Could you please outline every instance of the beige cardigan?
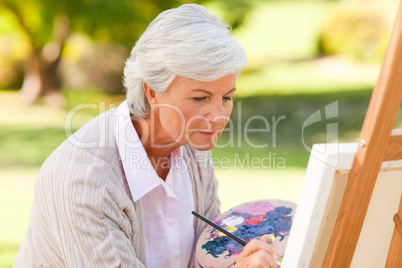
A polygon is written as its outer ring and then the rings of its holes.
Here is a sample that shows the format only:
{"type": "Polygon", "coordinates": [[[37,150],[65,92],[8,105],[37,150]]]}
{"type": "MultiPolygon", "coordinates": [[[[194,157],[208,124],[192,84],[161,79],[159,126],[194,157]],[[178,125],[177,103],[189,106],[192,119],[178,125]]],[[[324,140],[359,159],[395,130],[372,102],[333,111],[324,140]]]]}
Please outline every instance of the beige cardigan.
{"type": "MultiPolygon", "coordinates": [[[[18,254],[14,267],[146,267],[146,254],[141,212],[137,203],[132,200],[115,142],[114,133],[114,111],[108,111],[93,119],[65,141],[50,155],[41,168],[35,187],[35,194],[27,232],[18,254]]],[[[195,210],[208,218],[215,218],[219,213],[219,201],[217,197],[217,182],[210,161],[210,152],[199,152],[185,145],[184,154],[192,182],[195,210]]],[[[195,245],[206,224],[194,218],[195,245]]],[[[189,267],[194,267],[193,258],[189,267]]],[[[192,256],[196,253],[194,244],[192,256]]]]}

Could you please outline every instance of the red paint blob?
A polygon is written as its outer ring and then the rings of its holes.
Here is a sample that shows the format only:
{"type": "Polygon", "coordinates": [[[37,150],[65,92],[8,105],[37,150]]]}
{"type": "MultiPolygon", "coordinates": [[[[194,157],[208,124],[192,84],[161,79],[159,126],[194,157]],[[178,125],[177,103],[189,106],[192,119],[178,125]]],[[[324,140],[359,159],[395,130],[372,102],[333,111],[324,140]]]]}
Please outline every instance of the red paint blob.
{"type": "Polygon", "coordinates": [[[263,221],[264,219],[265,221],[265,217],[264,216],[260,216],[258,217],[250,218],[244,223],[247,224],[252,225],[256,225],[263,221]]]}

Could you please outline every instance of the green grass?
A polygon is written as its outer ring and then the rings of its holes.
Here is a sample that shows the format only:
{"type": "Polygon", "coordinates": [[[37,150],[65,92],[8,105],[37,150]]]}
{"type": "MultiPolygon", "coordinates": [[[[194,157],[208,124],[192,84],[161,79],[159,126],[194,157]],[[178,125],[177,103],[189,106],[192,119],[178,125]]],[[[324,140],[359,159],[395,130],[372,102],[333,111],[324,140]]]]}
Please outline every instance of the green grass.
{"type": "MultiPolygon", "coordinates": [[[[218,145],[231,144],[235,146],[222,149],[214,148],[213,152],[216,157],[228,157],[233,164],[236,153],[242,160],[246,156],[262,158],[275,153],[277,158],[281,157],[285,159],[287,167],[295,167],[302,168],[306,167],[309,154],[303,143],[303,139],[306,146],[310,147],[315,143],[340,142],[356,142],[361,128],[371,93],[371,89],[363,89],[335,92],[324,92],[312,94],[302,93],[290,95],[262,95],[239,98],[235,100],[230,123],[220,139],[218,145]],[[338,101],[338,117],[325,120],[325,106],[338,101]],[[309,116],[317,111],[321,111],[322,120],[306,127],[303,133],[303,124],[309,116]],[[338,126],[338,139],[327,140],[327,125],[332,123],[338,126]],[[244,128],[249,120],[248,129],[258,129],[267,131],[256,133],[250,132],[245,134],[244,128]],[[253,145],[267,145],[263,148],[257,148],[253,145]],[[233,129],[234,135],[228,130],[233,129]]],[[[332,137],[337,133],[331,133],[332,137]]]]}
{"type": "Polygon", "coordinates": [[[77,114],[82,115],[88,115],[95,116],[107,110],[112,109],[118,106],[125,98],[125,94],[117,95],[113,95],[113,96],[102,93],[98,90],[94,89],[85,89],[77,90],[63,89],[62,92],[66,99],[66,105],[65,110],[71,110],[78,106],[77,105],[83,106],[78,108],[77,114]],[[82,104],[87,104],[86,106],[82,104]],[[95,104],[96,106],[92,105],[95,104]]]}
{"type": "Polygon", "coordinates": [[[21,166],[28,167],[36,167],[41,165],[46,157],[62,142],[67,138],[63,128],[36,128],[17,126],[3,125],[0,127],[4,128],[0,133],[0,153],[0,166],[15,167],[21,166]]]}
{"type": "Polygon", "coordinates": [[[0,168],[0,219],[1,223],[0,234],[0,267],[11,267],[14,261],[23,238],[28,224],[30,210],[33,198],[33,189],[35,178],[39,168],[6,168],[2,165],[0,168]]]}
{"type": "MultiPolygon", "coordinates": [[[[258,69],[254,70],[246,70],[239,78],[237,84],[237,90],[236,95],[241,97],[257,95],[271,95],[275,94],[288,95],[303,93],[315,93],[349,91],[364,89],[373,89],[377,75],[376,73],[372,76],[362,79],[358,79],[352,80],[348,73],[337,75],[338,76],[325,73],[317,67],[315,62],[311,60],[302,62],[282,62],[265,65],[258,69]]],[[[346,68],[351,66],[345,65],[346,68]]]]}

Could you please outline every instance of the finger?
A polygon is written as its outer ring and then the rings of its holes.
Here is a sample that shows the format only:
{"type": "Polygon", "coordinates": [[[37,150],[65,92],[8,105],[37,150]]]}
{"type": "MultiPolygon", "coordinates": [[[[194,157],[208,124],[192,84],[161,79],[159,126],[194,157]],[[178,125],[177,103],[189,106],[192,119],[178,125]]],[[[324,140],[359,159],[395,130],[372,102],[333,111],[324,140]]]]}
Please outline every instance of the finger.
{"type": "Polygon", "coordinates": [[[242,252],[243,256],[247,256],[256,252],[260,250],[264,250],[265,251],[269,254],[272,255],[274,254],[274,250],[272,246],[269,244],[260,240],[252,240],[248,243],[247,243],[242,252]]]}
{"type": "Polygon", "coordinates": [[[258,239],[260,240],[266,243],[267,243],[271,244],[272,242],[272,237],[268,234],[266,234],[262,236],[258,239]]]}
{"type": "Polygon", "coordinates": [[[279,238],[274,240],[271,244],[275,250],[275,251],[280,257],[284,256],[285,248],[286,250],[287,241],[289,237],[287,236],[281,241],[279,238]]]}
{"type": "Polygon", "coordinates": [[[260,266],[262,267],[278,268],[278,265],[275,258],[270,254],[267,252],[263,250],[258,250],[260,251],[256,252],[251,256],[249,256],[253,258],[259,259],[259,264],[264,264],[260,266]],[[266,265],[268,264],[269,266],[266,265]]]}

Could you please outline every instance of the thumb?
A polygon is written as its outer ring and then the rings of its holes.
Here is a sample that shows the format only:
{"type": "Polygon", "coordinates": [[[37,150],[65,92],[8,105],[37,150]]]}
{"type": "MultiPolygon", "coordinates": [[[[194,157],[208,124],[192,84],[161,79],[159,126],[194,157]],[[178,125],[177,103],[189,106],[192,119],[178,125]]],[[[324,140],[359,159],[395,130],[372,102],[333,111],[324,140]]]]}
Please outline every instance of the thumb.
{"type": "Polygon", "coordinates": [[[272,242],[272,237],[268,234],[266,234],[262,236],[258,239],[260,240],[267,243],[271,244],[272,242]]]}

